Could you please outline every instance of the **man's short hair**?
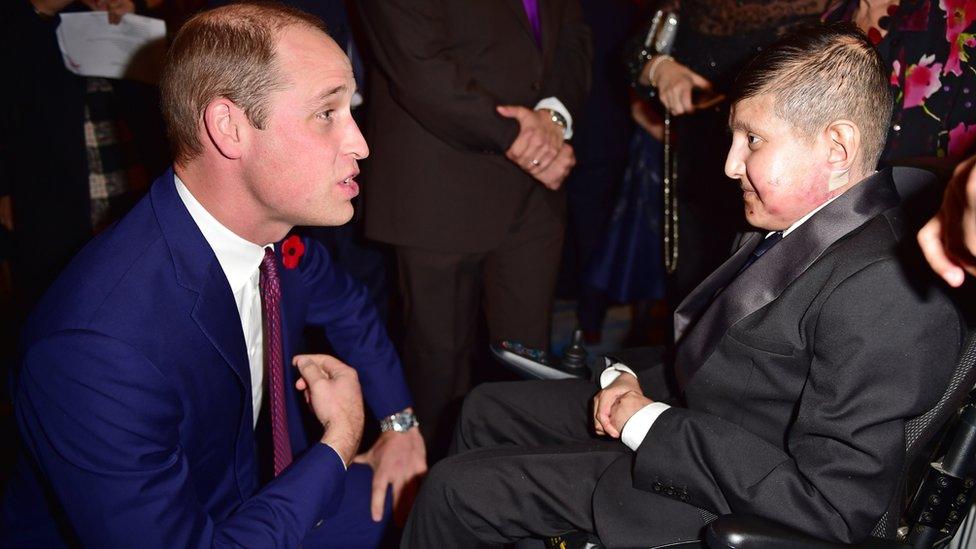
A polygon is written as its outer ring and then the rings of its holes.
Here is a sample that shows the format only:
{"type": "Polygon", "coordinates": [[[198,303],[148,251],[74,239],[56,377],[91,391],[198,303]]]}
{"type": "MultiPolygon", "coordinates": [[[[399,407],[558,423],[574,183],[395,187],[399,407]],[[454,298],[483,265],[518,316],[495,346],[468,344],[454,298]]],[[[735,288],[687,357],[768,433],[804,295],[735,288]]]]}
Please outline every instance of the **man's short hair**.
{"type": "Polygon", "coordinates": [[[246,3],[228,5],[200,13],[187,21],[177,34],[169,50],[160,83],[162,110],[167,126],[168,134],[177,162],[186,162],[203,151],[198,136],[198,128],[207,105],[217,97],[225,97],[242,109],[253,126],[261,130],[268,119],[268,95],[288,84],[280,72],[276,54],[276,46],[280,31],[289,26],[304,26],[327,32],[322,21],[297,9],[270,3],[246,3]]]}
{"type": "Polygon", "coordinates": [[[757,55],[737,77],[731,95],[732,104],[756,96],[769,94],[774,97],[775,114],[792,125],[797,134],[811,139],[834,120],[847,119],[855,123],[861,131],[864,169],[874,170],[884,148],[893,107],[888,75],[881,57],[860,30],[851,23],[836,23],[801,28],[787,35],[757,55]]]}

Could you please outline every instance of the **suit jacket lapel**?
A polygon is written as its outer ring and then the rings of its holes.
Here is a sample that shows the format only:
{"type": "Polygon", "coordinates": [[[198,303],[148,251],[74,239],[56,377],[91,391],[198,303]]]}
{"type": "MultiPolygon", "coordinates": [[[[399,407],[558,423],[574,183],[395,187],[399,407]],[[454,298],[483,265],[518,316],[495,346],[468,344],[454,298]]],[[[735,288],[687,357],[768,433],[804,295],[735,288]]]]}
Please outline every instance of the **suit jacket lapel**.
{"type": "MultiPolygon", "coordinates": [[[[513,10],[516,17],[519,21],[530,42],[535,46],[535,39],[531,23],[529,20],[522,0],[505,0],[506,4],[513,10]]],[[[548,10],[543,0],[538,0],[539,6],[540,23],[542,30],[542,36],[543,44],[545,44],[547,33],[545,21],[548,10]]]]}
{"type": "MultiPolygon", "coordinates": [[[[893,184],[890,171],[886,170],[869,177],[849,190],[822,209],[773,247],[746,271],[731,280],[704,311],[693,325],[686,321],[682,323],[684,338],[679,342],[676,360],[676,375],[680,386],[684,387],[698,369],[709,357],[732,325],[773,301],[833,244],[880,213],[897,205],[899,200],[893,184]]],[[[754,239],[756,243],[742,248],[716,272],[726,276],[737,271],[735,261],[740,265],[760,240],[754,239]]],[[[716,286],[717,280],[713,280],[712,289],[716,286]]]]}
{"type": "Polygon", "coordinates": [[[557,47],[561,20],[560,21],[561,14],[557,12],[553,2],[549,0],[538,0],[539,4],[541,31],[541,45],[544,62],[544,67],[551,67],[557,47]]]}
{"type": "Polygon", "coordinates": [[[239,320],[239,313],[226,277],[215,258],[208,277],[201,288],[198,300],[192,314],[194,320],[225,361],[237,375],[249,404],[251,400],[251,385],[249,364],[246,352],[246,345],[239,320]]]}
{"type": "Polygon", "coordinates": [[[676,309],[674,315],[674,327],[675,341],[680,344],[682,338],[694,325],[719,291],[726,286],[741,268],[763,237],[764,233],[754,232],[747,235],[731,258],[714,271],[685,298],[676,309]]]}
{"type": "Polygon", "coordinates": [[[187,211],[176,190],[172,170],[169,170],[152,185],[151,198],[158,221],[172,256],[178,283],[200,295],[190,315],[240,381],[243,397],[250,403],[250,375],[245,342],[239,321],[235,322],[239,316],[230,287],[213,251],[187,211]]]}

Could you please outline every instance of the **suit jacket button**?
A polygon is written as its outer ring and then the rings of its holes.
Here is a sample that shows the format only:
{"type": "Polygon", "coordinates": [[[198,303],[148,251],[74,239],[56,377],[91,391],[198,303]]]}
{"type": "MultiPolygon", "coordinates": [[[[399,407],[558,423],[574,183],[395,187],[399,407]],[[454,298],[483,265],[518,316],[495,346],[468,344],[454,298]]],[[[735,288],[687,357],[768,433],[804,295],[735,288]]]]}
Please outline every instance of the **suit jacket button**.
{"type": "Polygon", "coordinates": [[[661,483],[657,482],[655,482],[652,486],[652,490],[655,492],[659,492],[661,491],[663,487],[661,483]]]}
{"type": "Polygon", "coordinates": [[[535,91],[540,91],[542,88],[542,82],[540,81],[533,81],[531,85],[531,89],[535,91]]]}
{"type": "Polygon", "coordinates": [[[676,492],[675,488],[672,486],[668,486],[665,492],[666,496],[674,496],[676,492]]]}

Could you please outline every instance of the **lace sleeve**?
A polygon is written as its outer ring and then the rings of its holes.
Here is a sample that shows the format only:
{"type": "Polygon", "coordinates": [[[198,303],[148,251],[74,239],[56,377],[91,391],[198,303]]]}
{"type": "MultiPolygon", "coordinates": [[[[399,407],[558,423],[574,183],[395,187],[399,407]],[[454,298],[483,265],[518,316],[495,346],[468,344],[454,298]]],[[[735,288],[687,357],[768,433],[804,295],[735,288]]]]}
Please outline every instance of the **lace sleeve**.
{"type": "Polygon", "coordinates": [[[682,12],[683,22],[688,22],[700,34],[712,36],[728,36],[759,31],[774,31],[777,36],[792,27],[820,16],[827,7],[828,0],[685,0],[682,12]]]}

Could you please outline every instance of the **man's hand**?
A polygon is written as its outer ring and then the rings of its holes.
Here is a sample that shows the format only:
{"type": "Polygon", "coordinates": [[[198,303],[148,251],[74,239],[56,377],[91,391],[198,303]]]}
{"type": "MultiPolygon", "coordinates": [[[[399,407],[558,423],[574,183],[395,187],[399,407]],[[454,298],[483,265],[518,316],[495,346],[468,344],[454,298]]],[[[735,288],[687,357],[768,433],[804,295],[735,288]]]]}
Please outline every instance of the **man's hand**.
{"type": "Polygon", "coordinates": [[[40,13],[47,16],[54,16],[71,4],[75,0],[30,0],[35,10],[40,13]]]}
{"type": "Polygon", "coordinates": [[[556,158],[552,161],[546,169],[533,175],[542,185],[551,190],[558,190],[574,166],[576,162],[574,151],[571,145],[564,143],[560,148],[556,158]]]}
{"type": "Polygon", "coordinates": [[[368,464],[373,470],[372,493],[370,506],[372,519],[376,522],[382,521],[387,486],[392,485],[393,507],[394,520],[399,527],[404,525],[417,493],[421,479],[427,473],[426,452],[424,442],[417,427],[401,433],[390,431],[382,433],[372,447],[366,453],[355,456],[354,462],[368,464]]]}
{"type": "Polygon", "coordinates": [[[82,0],[92,11],[107,11],[110,24],[118,24],[125,13],[135,13],[135,6],[133,0],[82,0]]]}
{"type": "Polygon", "coordinates": [[[960,287],[965,279],[965,271],[976,276],[976,167],[976,155],[961,163],[955,170],[952,178],[946,188],[942,205],[939,211],[918,233],[918,241],[926,259],[934,271],[953,287],[960,287]]]}
{"type": "Polygon", "coordinates": [[[654,402],[638,391],[628,391],[619,397],[611,407],[610,414],[610,423],[609,427],[618,433],[614,438],[619,438],[619,433],[622,433],[624,427],[627,422],[634,414],[647,405],[654,402]]]}
{"type": "Polygon", "coordinates": [[[547,109],[533,110],[520,106],[498,106],[497,111],[500,115],[517,120],[520,126],[519,134],[506,152],[506,157],[537,178],[540,173],[544,172],[557,157],[563,142],[564,129],[553,122],[547,109]]]}
{"type": "Polygon", "coordinates": [[[614,438],[620,438],[620,429],[616,428],[612,421],[613,407],[622,396],[631,392],[642,393],[637,379],[634,375],[624,372],[605,388],[598,392],[593,401],[594,428],[597,435],[608,435],[614,438]]]}
{"type": "Polygon", "coordinates": [[[687,67],[671,59],[665,59],[658,64],[654,76],[654,82],[650,83],[657,88],[659,97],[662,103],[672,115],[680,115],[695,112],[695,107],[693,103],[692,93],[694,89],[711,90],[713,85],[707,80],[687,67]]]}
{"type": "Polygon", "coordinates": [[[292,362],[299,370],[301,377],[296,383],[296,388],[305,393],[305,398],[325,430],[321,441],[334,449],[348,466],[358,449],[362,434],[364,415],[361,391],[356,371],[334,357],[327,355],[297,355],[292,362]]]}

